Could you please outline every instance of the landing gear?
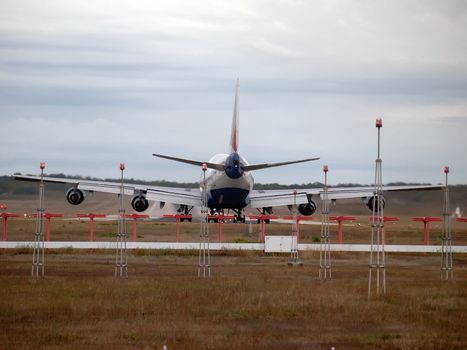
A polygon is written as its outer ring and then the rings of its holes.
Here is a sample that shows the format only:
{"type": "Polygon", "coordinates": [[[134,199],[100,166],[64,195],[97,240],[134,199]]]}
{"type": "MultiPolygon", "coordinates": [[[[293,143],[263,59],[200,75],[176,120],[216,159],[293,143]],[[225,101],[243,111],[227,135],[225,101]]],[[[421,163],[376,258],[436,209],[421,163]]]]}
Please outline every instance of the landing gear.
{"type": "MultiPolygon", "coordinates": [[[[233,223],[245,223],[246,219],[242,209],[228,209],[229,211],[227,214],[232,210],[235,214],[233,219],[233,223]]],[[[210,208],[210,216],[223,215],[224,215],[224,209],[212,208],[210,208]]],[[[217,223],[219,219],[217,218],[213,218],[208,220],[211,222],[215,222],[217,223]]]]}
{"type": "MultiPolygon", "coordinates": [[[[211,216],[220,215],[224,215],[224,213],[223,209],[219,209],[211,208],[210,210],[210,214],[211,216]]],[[[208,222],[212,222],[217,223],[219,222],[219,219],[217,218],[209,219],[208,217],[208,222]]],[[[221,220],[224,221],[224,219],[221,220]]]]}
{"type": "Polygon", "coordinates": [[[234,223],[245,223],[246,221],[245,215],[243,213],[243,209],[239,209],[237,210],[233,209],[233,210],[235,213],[236,214],[233,220],[234,223]]]}
{"type": "MultiPolygon", "coordinates": [[[[181,205],[180,206],[177,210],[178,213],[185,215],[190,215],[193,208],[193,206],[181,205]]],[[[192,222],[192,218],[191,217],[189,218],[180,218],[180,222],[184,222],[186,219],[188,222],[192,222]]]]}
{"type": "MultiPolygon", "coordinates": [[[[272,207],[266,207],[257,210],[259,211],[261,215],[272,215],[273,213],[272,207]]],[[[270,222],[270,219],[268,218],[263,221],[267,224],[271,223],[270,222]]],[[[259,218],[257,219],[258,225],[261,221],[261,219],[259,218]]]]}
{"type": "Polygon", "coordinates": [[[246,219],[244,215],[237,215],[239,214],[235,215],[234,219],[233,220],[234,223],[245,223],[246,221],[246,219]]]}

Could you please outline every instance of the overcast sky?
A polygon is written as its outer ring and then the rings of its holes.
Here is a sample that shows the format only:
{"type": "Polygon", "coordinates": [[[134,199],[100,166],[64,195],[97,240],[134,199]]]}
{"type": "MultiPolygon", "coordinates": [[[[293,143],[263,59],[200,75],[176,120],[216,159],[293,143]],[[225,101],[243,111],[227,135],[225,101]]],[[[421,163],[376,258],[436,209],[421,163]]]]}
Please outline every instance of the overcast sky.
{"type": "Polygon", "coordinates": [[[369,184],[373,181],[377,147],[376,117],[383,117],[382,141],[383,181],[443,182],[443,165],[451,165],[450,183],[467,183],[467,1],[461,1],[171,1],[71,1],[1,0],[0,8],[0,174],[37,173],[40,160],[47,162],[47,172],[118,178],[120,161],[127,164],[126,176],[149,180],[198,181],[201,169],[151,157],[153,152],[207,161],[213,154],[226,152],[228,148],[236,79],[240,78],[240,154],[251,163],[280,161],[320,156],[321,161],[255,172],[256,182],[303,183],[323,180],[322,165],[328,163],[330,184],[353,182],[369,184]]]}

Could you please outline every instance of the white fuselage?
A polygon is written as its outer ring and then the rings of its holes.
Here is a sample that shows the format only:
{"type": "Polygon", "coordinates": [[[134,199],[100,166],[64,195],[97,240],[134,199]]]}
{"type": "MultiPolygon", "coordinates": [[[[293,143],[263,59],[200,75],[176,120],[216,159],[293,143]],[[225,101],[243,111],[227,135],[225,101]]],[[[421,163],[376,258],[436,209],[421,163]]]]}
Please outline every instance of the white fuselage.
{"type": "MultiPolygon", "coordinates": [[[[213,169],[207,169],[205,174],[206,178],[206,186],[208,193],[208,205],[212,208],[228,208],[237,209],[245,207],[248,203],[247,203],[249,192],[253,189],[254,180],[251,172],[245,172],[238,178],[230,178],[225,172],[213,169]]],[[[226,161],[229,156],[228,154],[215,154],[208,162],[225,165],[226,161]]],[[[248,165],[248,162],[242,157],[240,157],[241,165],[248,165]]],[[[200,181],[201,190],[204,179],[202,173],[200,181]]]]}

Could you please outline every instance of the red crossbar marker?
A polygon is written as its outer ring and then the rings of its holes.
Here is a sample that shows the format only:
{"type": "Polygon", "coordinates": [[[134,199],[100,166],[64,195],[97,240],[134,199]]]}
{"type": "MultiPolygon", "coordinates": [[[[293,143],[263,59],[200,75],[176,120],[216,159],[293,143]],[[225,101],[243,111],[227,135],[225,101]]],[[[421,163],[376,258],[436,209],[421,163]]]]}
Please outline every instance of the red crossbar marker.
{"type": "MultiPolygon", "coordinates": [[[[296,218],[297,236],[297,244],[299,243],[300,233],[300,221],[303,220],[309,220],[307,221],[313,220],[313,217],[311,216],[303,216],[297,215],[296,218]]],[[[294,216],[290,215],[286,216],[284,216],[283,219],[288,220],[294,220],[294,216]]]]}
{"type": "Polygon", "coordinates": [[[54,218],[59,218],[63,217],[63,214],[51,213],[46,213],[45,212],[44,217],[46,220],[46,240],[49,241],[50,241],[51,222],[51,219],[54,218]]]}
{"type": "Polygon", "coordinates": [[[261,224],[261,242],[264,243],[265,241],[265,221],[268,220],[275,219],[279,218],[277,216],[261,214],[262,215],[250,215],[249,218],[252,219],[260,220],[261,224]]]}
{"type": "Polygon", "coordinates": [[[229,215],[219,214],[217,215],[208,215],[208,221],[211,220],[218,220],[218,239],[219,243],[222,242],[222,224],[223,224],[225,219],[235,219],[235,216],[233,215],[229,215]]]}
{"type": "Polygon", "coordinates": [[[181,218],[182,219],[192,219],[192,215],[190,213],[189,215],[183,214],[166,214],[162,216],[165,218],[175,218],[176,220],[176,241],[179,242],[179,238],[180,228],[179,226],[181,218]]]}
{"type": "Polygon", "coordinates": [[[418,222],[423,222],[424,224],[424,243],[425,245],[429,245],[429,226],[430,222],[440,222],[442,221],[441,218],[437,217],[415,217],[411,220],[418,222]]]}
{"type": "Polygon", "coordinates": [[[461,222],[467,222],[467,217],[459,217],[461,218],[456,218],[456,221],[461,222]]]}
{"type": "Polygon", "coordinates": [[[149,217],[149,215],[145,214],[138,214],[134,213],[132,214],[125,214],[125,218],[131,218],[133,221],[133,241],[136,241],[137,236],[136,223],[138,219],[150,218],[149,217]]]}
{"type": "MultiPolygon", "coordinates": [[[[6,241],[7,239],[7,223],[9,218],[17,217],[21,216],[20,215],[16,213],[11,213],[3,212],[1,213],[0,214],[1,219],[2,217],[3,223],[3,241],[6,241]]],[[[6,209],[6,206],[5,207],[6,209]]]]}
{"type": "Polygon", "coordinates": [[[329,220],[337,221],[338,223],[338,243],[341,244],[343,243],[343,222],[346,221],[353,221],[357,219],[353,216],[331,216],[330,215],[329,220]]]}
{"type": "Polygon", "coordinates": [[[108,216],[105,214],[87,213],[89,214],[77,214],[77,217],[80,218],[88,218],[90,221],[90,241],[93,241],[94,239],[94,219],[97,218],[104,218],[108,216]]]}

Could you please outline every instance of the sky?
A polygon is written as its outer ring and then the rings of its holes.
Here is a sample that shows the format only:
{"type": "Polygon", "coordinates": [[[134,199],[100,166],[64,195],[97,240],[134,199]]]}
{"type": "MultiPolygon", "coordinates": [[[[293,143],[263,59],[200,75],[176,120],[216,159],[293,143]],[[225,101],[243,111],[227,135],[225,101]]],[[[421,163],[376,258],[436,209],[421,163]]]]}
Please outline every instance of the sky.
{"type": "Polygon", "coordinates": [[[450,165],[450,183],[467,184],[467,1],[367,1],[299,0],[201,1],[69,1],[1,0],[0,8],[0,174],[39,173],[39,162],[46,161],[46,172],[112,178],[119,178],[119,162],[126,163],[125,177],[152,180],[199,181],[199,168],[153,157],[152,152],[205,161],[215,154],[228,152],[236,79],[240,79],[240,138],[239,153],[251,163],[275,162],[319,156],[320,161],[258,171],[254,175],[256,182],[289,184],[323,181],[322,165],[329,165],[329,182],[371,184],[374,180],[377,141],[376,118],[382,118],[381,153],[384,183],[397,181],[435,183],[444,182],[443,166],[450,165]]]}

